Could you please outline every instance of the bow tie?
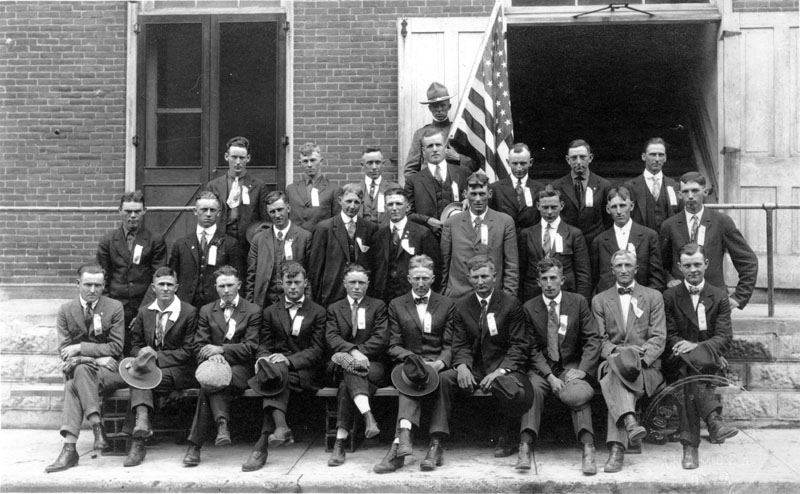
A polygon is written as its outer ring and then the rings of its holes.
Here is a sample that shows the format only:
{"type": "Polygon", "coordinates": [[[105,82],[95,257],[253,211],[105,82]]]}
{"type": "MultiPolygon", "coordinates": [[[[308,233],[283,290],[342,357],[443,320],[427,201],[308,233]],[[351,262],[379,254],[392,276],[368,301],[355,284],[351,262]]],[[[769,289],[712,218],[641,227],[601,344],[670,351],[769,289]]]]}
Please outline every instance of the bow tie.
{"type": "Polygon", "coordinates": [[[426,296],[427,297],[423,297],[415,298],[414,300],[416,305],[423,305],[428,303],[429,298],[426,296]]]}
{"type": "Polygon", "coordinates": [[[689,285],[688,290],[691,295],[699,295],[701,291],[701,290],[699,287],[695,286],[690,286],[689,285]]]}
{"type": "Polygon", "coordinates": [[[289,310],[294,309],[301,309],[303,304],[302,300],[296,302],[292,302],[287,300],[285,302],[285,309],[289,310]]]}
{"type": "Polygon", "coordinates": [[[632,288],[629,288],[631,287],[625,288],[619,287],[618,290],[619,295],[630,295],[632,292],[632,288]]]}
{"type": "Polygon", "coordinates": [[[232,302],[231,303],[227,303],[223,301],[220,302],[220,306],[223,310],[226,309],[234,309],[236,308],[236,304],[232,302]]]}

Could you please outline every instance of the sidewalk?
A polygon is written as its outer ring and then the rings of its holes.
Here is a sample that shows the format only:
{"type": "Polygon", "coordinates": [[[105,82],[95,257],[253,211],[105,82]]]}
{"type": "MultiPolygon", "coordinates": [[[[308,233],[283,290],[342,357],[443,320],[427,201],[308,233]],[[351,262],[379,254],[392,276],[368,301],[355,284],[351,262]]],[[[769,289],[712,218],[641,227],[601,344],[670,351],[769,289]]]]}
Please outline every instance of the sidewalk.
{"type": "Polygon", "coordinates": [[[604,446],[598,445],[597,458],[599,473],[589,478],[580,474],[580,453],[578,449],[547,443],[539,446],[536,453],[538,472],[517,473],[513,468],[517,456],[495,459],[489,446],[447,444],[445,464],[433,472],[420,472],[418,463],[425,453],[423,442],[415,443],[415,456],[398,472],[382,475],[374,474],[371,467],[385,455],[388,445],[367,441],[354,453],[348,453],[346,465],[329,468],[321,438],[271,450],[267,465],[261,471],[246,473],[241,471],[241,465],[248,457],[251,445],[240,443],[221,448],[211,446],[203,449],[201,465],[186,469],[181,463],[185,448],[164,440],[150,447],[144,464],[133,468],[123,468],[121,456],[91,456],[91,431],[82,431],[77,450],[83,454],[77,467],[63,472],[46,474],[43,468],[56,459],[61,447],[60,438],[55,430],[2,430],[0,436],[0,491],[5,492],[290,492],[452,492],[635,493],[662,492],[787,493],[800,492],[800,429],[747,429],[720,447],[703,441],[700,447],[700,469],[684,471],[680,465],[682,447],[676,443],[661,446],[645,444],[643,455],[626,455],[624,471],[606,475],[601,469],[608,455],[604,446]]]}

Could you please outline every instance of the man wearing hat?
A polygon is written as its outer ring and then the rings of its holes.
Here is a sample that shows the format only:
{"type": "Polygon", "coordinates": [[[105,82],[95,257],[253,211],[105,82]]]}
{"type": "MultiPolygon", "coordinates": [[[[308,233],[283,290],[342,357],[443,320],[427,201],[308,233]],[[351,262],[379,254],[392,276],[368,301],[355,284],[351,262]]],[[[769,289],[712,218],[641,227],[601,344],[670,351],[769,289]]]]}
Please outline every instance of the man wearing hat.
{"type": "Polygon", "coordinates": [[[136,466],[142,463],[146,454],[144,439],[152,435],[150,424],[153,407],[153,390],[179,390],[199,387],[194,375],[195,370],[193,348],[197,325],[197,309],[175,296],[179,288],[177,274],[169,266],[156,269],[151,287],[157,299],[149,306],[140,308],[131,329],[132,345],[131,355],[120,363],[120,375],[130,386],[130,404],[123,432],[127,432],[132,436],[131,447],[123,466],[136,466]]]}
{"type": "MultiPolygon", "coordinates": [[[[423,135],[429,130],[434,130],[440,133],[444,138],[443,142],[446,143],[452,123],[449,118],[448,114],[451,108],[450,96],[446,87],[438,82],[432,82],[427,91],[427,100],[419,103],[427,105],[433,117],[433,121],[414,132],[404,168],[404,173],[406,177],[418,172],[424,164],[423,158],[424,152],[423,135]]],[[[447,162],[454,165],[463,167],[469,171],[474,171],[478,168],[471,158],[457,152],[448,145],[445,152],[447,162]]]]}
{"type": "Polygon", "coordinates": [[[607,443],[611,449],[604,470],[607,474],[622,470],[625,449],[630,444],[636,447],[647,434],[646,429],[639,424],[635,412],[637,400],[645,395],[653,397],[663,383],[660,357],[664,349],[666,336],[664,304],[661,294],[656,290],[642,286],[634,281],[637,268],[636,253],[626,250],[619,250],[612,255],[611,268],[616,280],[616,285],[596,295],[592,301],[592,311],[597,322],[599,333],[603,339],[599,372],[601,389],[608,408],[608,422],[607,443]]]}
{"type": "MultiPolygon", "coordinates": [[[[668,289],[664,293],[667,334],[667,347],[672,351],[664,358],[666,378],[672,382],[686,377],[707,374],[716,375],[722,368],[722,359],[732,343],[731,312],[727,292],[706,282],[704,278],[708,263],[702,247],[696,244],[687,244],[681,248],[679,268],[683,276],[683,283],[668,289]]],[[[705,383],[691,382],[683,386],[684,396],[683,404],[679,401],[679,416],[680,420],[679,437],[683,447],[682,465],[685,470],[699,467],[700,419],[705,419],[711,442],[719,444],[739,433],[736,428],[726,425],[721,417],[722,405],[715,397],[714,387],[705,383]]]]}
{"type": "Polygon", "coordinates": [[[200,452],[209,430],[216,424],[217,432],[215,445],[220,446],[231,444],[229,428],[230,406],[233,396],[244,392],[248,386],[248,381],[254,372],[254,355],[258,346],[262,320],[260,308],[239,295],[241,284],[238,271],[230,266],[223,266],[215,272],[216,286],[220,299],[201,308],[195,341],[197,368],[196,376],[201,387],[191,431],[188,440],[190,444],[183,460],[184,466],[197,466],[200,462],[200,452]],[[222,371],[231,377],[224,382],[218,382],[222,371]]]}
{"type": "MultiPolygon", "coordinates": [[[[452,359],[451,346],[455,305],[452,300],[432,291],[434,280],[434,262],[428,255],[418,255],[410,258],[407,278],[411,288],[408,293],[392,300],[388,309],[390,340],[388,353],[396,364],[391,374],[392,382],[400,393],[398,400],[398,423],[396,437],[385,458],[373,467],[376,473],[392,472],[403,466],[405,456],[412,454],[412,425],[419,427],[422,401],[435,404],[438,397],[435,393],[439,380],[438,374],[450,366],[452,359]]],[[[443,438],[439,431],[442,425],[432,422],[430,427],[431,435],[429,455],[420,465],[421,470],[433,470],[436,466],[434,455],[443,438]]]]}
{"type": "Polygon", "coordinates": [[[305,142],[298,150],[300,156],[299,164],[303,174],[301,180],[288,185],[285,190],[291,209],[290,218],[298,226],[312,233],[319,222],[333,217],[339,213],[340,207],[338,200],[339,189],[336,183],[328,180],[322,171],[322,167],[327,164],[322,155],[320,147],[312,142],[305,142]]]}
{"type": "Polygon", "coordinates": [[[255,375],[249,382],[251,389],[263,396],[263,422],[261,434],[249,458],[242,466],[243,471],[259,470],[265,464],[269,445],[274,447],[293,443],[293,435],[287,423],[286,414],[291,392],[314,391],[320,389],[321,367],[325,344],[324,339],[326,316],[325,309],[311,301],[306,295],[307,282],[306,272],[301,263],[294,261],[285,261],[280,268],[284,297],[282,301],[271,305],[263,311],[263,324],[256,360],[255,375]]]}

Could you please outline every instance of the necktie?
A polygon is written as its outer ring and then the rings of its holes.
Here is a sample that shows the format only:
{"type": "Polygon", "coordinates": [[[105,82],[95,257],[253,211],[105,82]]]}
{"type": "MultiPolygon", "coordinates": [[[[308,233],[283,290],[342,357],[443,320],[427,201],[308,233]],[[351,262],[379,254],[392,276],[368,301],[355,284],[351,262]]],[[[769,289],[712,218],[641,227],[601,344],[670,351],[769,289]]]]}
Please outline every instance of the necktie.
{"type": "Polygon", "coordinates": [[[481,217],[476,217],[474,221],[474,226],[475,232],[478,238],[480,240],[480,236],[482,220],[481,217]]]}
{"type": "Polygon", "coordinates": [[[558,339],[559,319],[556,310],[556,302],[552,299],[549,304],[547,331],[547,349],[549,358],[555,362],[559,361],[558,339]]]}
{"type": "Polygon", "coordinates": [[[372,180],[369,190],[369,194],[372,199],[374,199],[376,187],[376,181],[374,180],[372,180]]]}
{"type": "Polygon", "coordinates": [[[202,252],[205,253],[208,245],[207,235],[208,235],[206,231],[204,229],[201,234],[201,236],[200,247],[202,252]]]}
{"type": "Polygon", "coordinates": [[[396,226],[392,226],[392,235],[391,239],[392,241],[392,245],[396,246],[399,245],[400,241],[399,230],[396,226]]]}
{"type": "Polygon", "coordinates": [[[356,231],[356,224],[355,220],[351,218],[350,222],[347,225],[347,231],[348,235],[351,240],[353,239],[356,231]]]}
{"type": "Polygon", "coordinates": [[[298,310],[302,308],[303,303],[302,301],[292,302],[288,300],[285,300],[285,309],[289,310],[296,309],[298,310]]]}
{"type": "Polygon", "coordinates": [[[310,180],[306,180],[306,188],[307,194],[310,200],[312,188],[313,188],[312,181],[310,180]]]}
{"type": "Polygon", "coordinates": [[[692,216],[691,235],[691,240],[690,238],[691,243],[696,243],[697,241],[697,237],[699,226],[699,220],[696,214],[692,216]]]}
{"type": "Polygon", "coordinates": [[[699,295],[701,290],[699,290],[701,289],[697,286],[690,285],[688,289],[689,293],[692,295],[699,295]]]}
{"type": "Polygon", "coordinates": [[[659,179],[654,177],[653,180],[653,184],[651,192],[655,200],[658,200],[660,192],[660,181],[659,179]]]}
{"type": "Polygon", "coordinates": [[[434,177],[437,182],[440,186],[443,185],[443,180],[444,182],[443,176],[441,170],[441,165],[439,164],[440,165],[436,165],[436,169],[434,177]]]}
{"type": "Polygon", "coordinates": [[[165,332],[165,328],[170,312],[162,312],[157,319],[155,337],[155,345],[157,349],[161,348],[163,345],[163,340],[165,332]]]}
{"type": "Polygon", "coordinates": [[[484,299],[480,300],[481,306],[481,313],[479,323],[480,328],[483,329],[486,318],[488,305],[488,301],[484,299]]]}
{"type": "Polygon", "coordinates": [[[515,189],[518,202],[519,206],[521,207],[525,206],[524,191],[523,185],[522,184],[522,180],[518,180],[517,185],[515,189]]]}
{"type": "Polygon", "coordinates": [[[632,288],[630,287],[625,288],[621,287],[619,287],[618,290],[619,295],[624,295],[628,294],[628,295],[632,293],[632,288]]]}
{"type": "Polygon", "coordinates": [[[278,242],[276,256],[277,263],[283,262],[284,258],[284,237],[283,232],[279,231],[277,233],[277,244],[278,242]]]}
{"type": "Polygon", "coordinates": [[[135,234],[132,232],[128,232],[126,235],[126,241],[129,252],[132,252],[135,239],[135,234]]]}
{"type": "Polygon", "coordinates": [[[552,227],[551,223],[547,223],[545,231],[543,235],[543,249],[546,257],[551,257],[552,251],[552,240],[551,235],[552,227]]]}
{"type": "Polygon", "coordinates": [[[354,301],[351,306],[351,313],[352,335],[354,339],[356,335],[358,330],[358,310],[359,306],[358,301],[354,301]]]}
{"type": "Polygon", "coordinates": [[[230,190],[229,195],[226,202],[230,208],[235,208],[239,206],[241,198],[241,186],[239,182],[239,178],[235,177],[230,190]]]}
{"type": "Polygon", "coordinates": [[[92,305],[87,303],[86,305],[85,312],[85,326],[87,329],[91,329],[93,320],[93,309],[92,305]]]}
{"type": "Polygon", "coordinates": [[[229,303],[221,302],[220,305],[222,309],[223,307],[224,312],[224,316],[226,323],[231,319],[232,315],[233,312],[236,306],[233,302],[229,303]]]}
{"type": "Polygon", "coordinates": [[[582,209],[584,205],[583,194],[583,184],[581,175],[577,175],[574,181],[575,193],[579,203],[579,207],[582,209]]]}
{"type": "Polygon", "coordinates": [[[416,305],[424,305],[428,303],[428,297],[420,297],[414,299],[416,305]]]}

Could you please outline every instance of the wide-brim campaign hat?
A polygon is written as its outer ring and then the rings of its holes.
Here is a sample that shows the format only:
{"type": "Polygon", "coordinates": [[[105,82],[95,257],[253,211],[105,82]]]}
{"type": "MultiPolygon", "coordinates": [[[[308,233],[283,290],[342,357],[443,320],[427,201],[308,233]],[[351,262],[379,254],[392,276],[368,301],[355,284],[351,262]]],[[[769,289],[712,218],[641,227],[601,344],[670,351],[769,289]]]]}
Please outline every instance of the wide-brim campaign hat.
{"type": "Polygon", "coordinates": [[[231,367],[226,361],[220,362],[210,360],[206,360],[199,365],[196,370],[195,376],[201,388],[209,392],[217,392],[227,387],[231,383],[232,375],[231,367]]]}
{"type": "Polygon", "coordinates": [[[629,347],[625,347],[617,353],[607,360],[610,370],[616,374],[626,387],[633,391],[644,391],[644,386],[641,362],[638,351],[629,347]]]}
{"type": "Polygon", "coordinates": [[[439,384],[439,375],[428,365],[424,361],[419,355],[409,355],[402,364],[396,365],[392,371],[391,376],[392,383],[399,392],[408,396],[420,397],[430,394],[438,388],[439,384]]]}
{"type": "Polygon", "coordinates": [[[272,222],[266,221],[260,221],[262,222],[251,223],[247,228],[245,234],[248,243],[252,243],[252,241],[256,234],[257,234],[268,229],[272,226],[272,222]]]}
{"type": "Polygon", "coordinates": [[[450,216],[464,211],[464,206],[463,202],[452,202],[444,208],[440,217],[440,220],[443,224],[450,216]]]}
{"type": "Polygon", "coordinates": [[[159,385],[162,379],[162,370],[157,366],[156,359],[156,354],[149,352],[141,352],[135,357],[129,357],[122,360],[119,365],[119,372],[122,379],[130,386],[134,388],[146,390],[155,388],[159,385]]]}
{"type": "Polygon", "coordinates": [[[248,380],[248,384],[253,391],[258,394],[264,396],[273,396],[279,394],[284,391],[288,383],[289,378],[288,367],[285,363],[278,363],[274,364],[269,362],[265,359],[258,359],[258,369],[255,375],[248,380]]]}
{"type": "Polygon", "coordinates": [[[446,87],[442,84],[437,82],[433,82],[426,91],[427,101],[421,101],[420,104],[431,104],[451,99],[454,96],[450,96],[448,91],[446,87]]]}
{"type": "Polygon", "coordinates": [[[533,387],[526,375],[518,373],[511,373],[496,377],[493,381],[490,387],[491,394],[497,399],[500,410],[506,415],[510,417],[520,417],[530,410],[533,403],[534,397],[533,387]]]}
{"type": "Polygon", "coordinates": [[[699,344],[693,351],[682,353],[679,356],[694,370],[701,373],[714,373],[720,369],[720,362],[714,350],[707,345],[699,344]]]}

